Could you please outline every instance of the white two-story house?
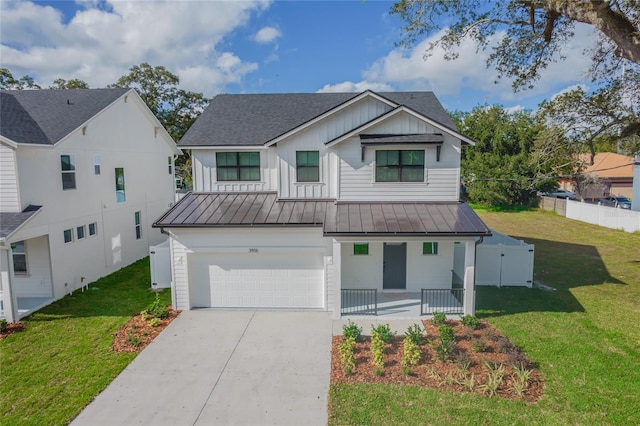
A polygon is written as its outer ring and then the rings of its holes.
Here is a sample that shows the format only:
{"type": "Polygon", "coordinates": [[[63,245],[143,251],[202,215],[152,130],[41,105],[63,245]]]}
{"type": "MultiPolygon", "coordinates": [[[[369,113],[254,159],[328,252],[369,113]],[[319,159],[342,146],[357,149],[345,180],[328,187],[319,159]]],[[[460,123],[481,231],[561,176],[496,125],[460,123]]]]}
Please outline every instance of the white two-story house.
{"type": "Polygon", "coordinates": [[[336,318],[346,314],[376,314],[377,305],[386,298],[419,295],[422,313],[440,311],[458,314],[474,313],[474,268],[476,244],[491,232],[467,204],[459,201],[461,147],[475,143],[459,132],[432,92],[378,93],[367,91],[360,93],[217,95],[177,146],[192,151],[194,189],[153,224],[170,234],[174,307],[184,310],[201,307],[234,307],[332,310],[336,318]]]}
{"type": "Polygon", "coordinates": [[[174,198],[174,159],[182,152],[133,89],[80,89],[73,90],[0,91],[0,297],[3,317],[15,321],[39,308],[76,290],[81,290],[91,282],[147,255],[149,245],[159,243],[168,238],[150,224],[172,205],[174,198]]]}

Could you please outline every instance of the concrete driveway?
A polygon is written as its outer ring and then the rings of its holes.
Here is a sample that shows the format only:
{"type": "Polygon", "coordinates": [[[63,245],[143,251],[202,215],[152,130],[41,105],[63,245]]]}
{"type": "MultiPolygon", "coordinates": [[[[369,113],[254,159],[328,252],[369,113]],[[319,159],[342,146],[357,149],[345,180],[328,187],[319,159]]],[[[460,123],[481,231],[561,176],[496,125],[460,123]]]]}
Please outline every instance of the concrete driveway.
{"type": "Polygon", "coordinates": [[[327,397],[329,385],[332,324],[330,313],[324,312],[228,311],[197,310],[183,312],[73,421],[72,425],[320,425],[327,424],[327,397]]]}

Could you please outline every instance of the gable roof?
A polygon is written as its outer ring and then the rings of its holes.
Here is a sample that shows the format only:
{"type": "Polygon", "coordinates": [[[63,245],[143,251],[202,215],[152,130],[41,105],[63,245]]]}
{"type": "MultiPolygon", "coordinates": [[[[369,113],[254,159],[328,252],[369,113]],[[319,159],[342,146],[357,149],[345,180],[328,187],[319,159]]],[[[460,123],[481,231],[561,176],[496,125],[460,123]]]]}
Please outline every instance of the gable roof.
{"type": "Polygon", "coordinates": [[[125,88],[116,88],[112,89],[80,89],[58,90],[1,90],[0,95],[0,109],[1,113],[0,130],[0,135],[17,143],[28,144],[53,145],[75,130],[126,93],[133,89],[125,88]]]}
{"type": "Polygon", "coordinates": [[[41,206],[30,205],[21,212],[0,212],[0,241],[4,241],[8,238],[41,210],[41,206]]]}
{"type": "Polygon", "coordinates": [[[397,106],[404,105],[452,130],[457,131],[454,124],[446,111],[432,92],[392,92],[376,93],[368,91],[361,93],[303,93],[281,94],[225,94],[214,97],[209,105],[187,132],[177,146],[182,147],[217,146],[262,146],[295,129],[366,93],[388,100],[390,104],[397,106]]]}
{"type": "MultiPolygon", "coordinates": [[[[593,165],[587,166],[584,171],[584,173],[589,173],[602,178],[632,178],[634,175],[634,158],[632,157],[610,152],[601,152],[595,154],[593,165]]],[[[588,165],[591,160],[589,154],[583,154],[580,159],[588,165]]]]}

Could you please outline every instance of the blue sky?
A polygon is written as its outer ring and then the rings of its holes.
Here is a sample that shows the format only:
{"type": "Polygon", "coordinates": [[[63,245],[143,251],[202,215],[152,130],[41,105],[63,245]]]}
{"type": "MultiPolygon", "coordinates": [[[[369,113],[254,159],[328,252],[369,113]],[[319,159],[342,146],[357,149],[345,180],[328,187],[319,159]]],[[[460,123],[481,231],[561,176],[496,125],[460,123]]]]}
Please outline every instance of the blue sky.
{"type": "Polygon", "coordinates": [[[402,23],[397,16],[388,14],[393,2],[387,1],[212,1],[2,1],[0,5],[0,66],[8,68],[16,77],[29,74],[45,88],[57,78],[85,80],[92,87],[103,87],[125,74],[131,66],[145,62],[166,67],[181,78],[181,87],[211,96],[220,93],[275,93],[280,92],[433,90],[447,109],[469,110],[482,103],[500,104],[508,108],[535,108],[539,102],[578,84],[589,85],[585,76],[589,63],[583,51],[593,40],[594,34],[588,26],[577,26],[573,44],[566,52],[568,60],[550,66],[534,89],[514,94],[507,80],[494,85],[495,72],[484,65],[488,52],[476,53],[472,43],[462,45],[460,59],[446,62],[438,54],[425,61],[422,56],[429,39],[421,40],[411,49],[397,47],[396,42],[400,40],[402,23]]]}

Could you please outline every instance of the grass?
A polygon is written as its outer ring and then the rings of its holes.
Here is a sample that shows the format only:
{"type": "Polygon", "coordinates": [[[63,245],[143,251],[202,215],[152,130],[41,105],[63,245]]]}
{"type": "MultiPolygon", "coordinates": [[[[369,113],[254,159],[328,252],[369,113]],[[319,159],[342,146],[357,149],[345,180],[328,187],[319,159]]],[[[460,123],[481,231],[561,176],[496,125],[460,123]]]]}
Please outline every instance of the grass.
{"type": "Polygon", "coordinates": [[[481,217],[492,228],[535,244],[535,280],[558,289],[552,292],[537,289],[481,287],[477,289],[477,313],[499,329],[513,342],[524,350],[542,372],[546,384],[544,398],[535,404],[479,396],[474,394],[458,394],[416,387],[367,384],[331,386],[329,398],[329,424],[334,425],[361,424],[381,425],[454,424],[637,424],[640,420],[640,284],[640,233],[631,234],[595,226],[561,217],[552,212],[525,210],[518,212],[481,212],[481,217]]]}
{"type": "MultiPolygon", "coordinates": [[[[26,331],[12,335],[0,341],[0,407],[1,423],[8,425],[66,425],[121,372],[134,359],[135,353],[114,353],[111,349],[114,333],[134,315],[142,310],[154,300],[155,296],[150,290],[149,262],[146,258],[91,284],[91,290],[70,295],[22,320],[27,326],[26,331]]],[[[162,300],[170,304],[170,292],[165,290],[161,294],[162,300]]]]}

